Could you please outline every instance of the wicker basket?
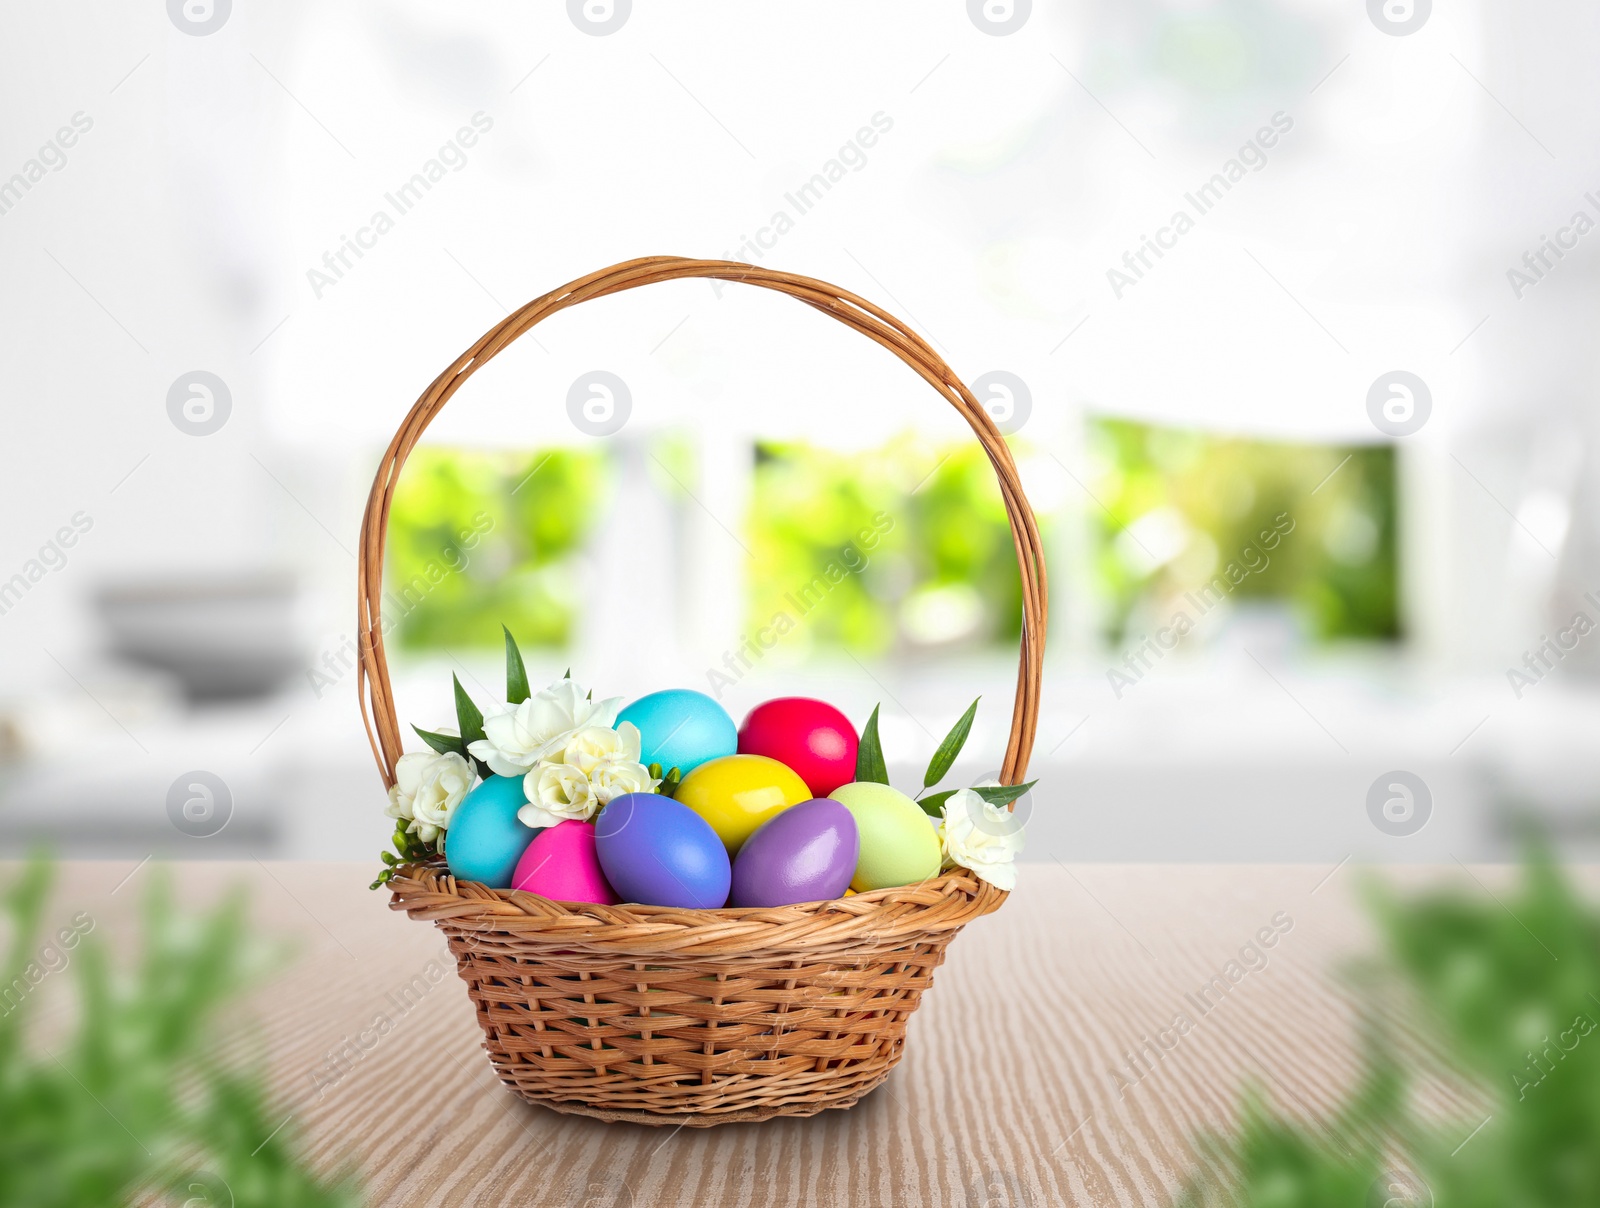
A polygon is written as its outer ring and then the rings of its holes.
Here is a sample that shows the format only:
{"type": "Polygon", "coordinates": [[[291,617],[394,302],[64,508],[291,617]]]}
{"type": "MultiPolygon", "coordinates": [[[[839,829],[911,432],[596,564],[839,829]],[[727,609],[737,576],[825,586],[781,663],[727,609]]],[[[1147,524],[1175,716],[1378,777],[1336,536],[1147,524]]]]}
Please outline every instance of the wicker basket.
{"type": "MultiPolygon", "coordinates": [[[[960,869],[915,885],[774,909],[710,910],[558,903],[530,894],[457,881],[437,862],[406,867],[391,881],[392,907],[444,930],[483,1029],[486,1049],[501,1080],[528,1101],[605,1120],[700,1127],[848,1107],[884,1080],[903,1052],[907,1022],[955,934],[968,922],[999,907],[1007,895],[960,869]]],[[[382,459],[364,515],[358,571],[361,700],[373,751],[387,786],[403,748],[383,646],[380,606],[385,533],[391,502],[404,461],[431,421],[471,374],[545,317],[575,304],[650,283],[692,277],[717,278],[772,289],[803,301],[883,345],[917,371],[968,420],[996,472],[1018,554],[1023,604],[1020,670],[1001,780],[1013,785],[1023,778],[1033,743],[1040,687],[1048,592],[1039,534],[1007,446],[986,411],[929,345],[895,318],[857,296],[816,280],[735,262],[653,257],[612,266],[537,298],[498,323],[432,383],[407,416],[382,459]]]]}

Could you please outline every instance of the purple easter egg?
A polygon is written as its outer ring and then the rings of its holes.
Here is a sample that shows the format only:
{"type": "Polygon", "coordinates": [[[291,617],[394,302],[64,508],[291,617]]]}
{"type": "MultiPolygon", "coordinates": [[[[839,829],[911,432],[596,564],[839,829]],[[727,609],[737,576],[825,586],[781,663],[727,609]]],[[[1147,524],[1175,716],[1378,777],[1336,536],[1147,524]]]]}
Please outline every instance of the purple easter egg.
{"type": "Polygon", "coordinates": [[[799,803],[775,815],[752,834],[740,850],[733,867],[730,904],[742,907],[769,907],[839,898],[848,888],[857,865],[860,843],[858,828],[851,811],[835,799],[817,798],[799,803]]]}
{"type": "Polygon", "coordinates": [[[619,796],[606,805],[595,819],[595,846],[601,869],[623,902],[684,908],[713,909],[726,905],[732,870],[725,845],[708,823],[686,805],[654,793],[633,793],[619,796]]]}

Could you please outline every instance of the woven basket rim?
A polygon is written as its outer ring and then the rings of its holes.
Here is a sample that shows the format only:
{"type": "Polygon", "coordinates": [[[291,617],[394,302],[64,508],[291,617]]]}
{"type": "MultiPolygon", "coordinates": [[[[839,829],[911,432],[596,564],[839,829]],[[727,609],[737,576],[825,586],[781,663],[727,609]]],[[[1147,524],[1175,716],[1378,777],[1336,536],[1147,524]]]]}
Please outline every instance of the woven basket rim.
{"type": "Polygon", "coordinates": [[[457,881],[440,863],[402,865],[388,885],[392,908],[420,921],[442,923],[453,931],[511,934],[523,939],[543,939],[564,948],[607,952],[712,957],[790,950],[845,949],[861,943],[892,942],[900,937],[958,930],[974,919],[998,909],[1009,895],[960,867],[915,884],[851,895],[845,898],[768,908],[694,909],[633,904],[562,903],[520,890],[494,889],[477,882],[457,881]]]}

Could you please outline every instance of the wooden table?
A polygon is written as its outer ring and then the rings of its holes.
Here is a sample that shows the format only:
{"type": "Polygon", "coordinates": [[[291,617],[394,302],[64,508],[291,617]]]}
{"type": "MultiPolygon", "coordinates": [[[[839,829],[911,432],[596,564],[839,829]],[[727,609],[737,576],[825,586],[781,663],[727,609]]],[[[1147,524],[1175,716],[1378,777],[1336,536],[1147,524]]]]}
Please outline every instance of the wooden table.
{"type": "MultiPolygon", "coordinates": [[[[590,1208],[727,1205],[946,1205],[1163,1204],[1191,1165],[1195,1131],[1228,1123],[1241,1086],[1255,1080],[1294,1111],[1326,1110],[1353,1075],[1352,1009],[1334,970],[1339,957],[1366,949],[1371,940],[1352,895],[1353,867],[1023,865],[1020,889],[1002,910],[965,930],[912,1022],[906,1056],[887,1082],[854,1109],[805,1119],[683,1130],[604,1124],[523,1104],[492,1076],[464,990],[438,931],[387,910],[387,895],[366,890],[372,869],[351,864],[179,864],[176,875],[182,901],[199,905],[244,879],[263,922],[303,939],[299,960],[250,1003],[263,1024],[278,1089],[319,1164],[354,1159],[373,1205],[554,1205],[590,1208]],[[381,1015],[393,1025],[380,1039],[373,1027],[381,1015]]],[[[65,869],[57,909],[87,909],[112,932],[130,926],[147,866],[110,896],[131,865],[75,864],[65,869]]]]}

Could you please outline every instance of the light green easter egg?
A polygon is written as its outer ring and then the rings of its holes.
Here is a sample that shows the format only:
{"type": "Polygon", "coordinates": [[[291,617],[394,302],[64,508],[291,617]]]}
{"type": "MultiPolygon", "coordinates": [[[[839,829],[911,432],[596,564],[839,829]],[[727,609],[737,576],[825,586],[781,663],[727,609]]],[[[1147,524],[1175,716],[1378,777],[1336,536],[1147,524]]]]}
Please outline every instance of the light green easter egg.
{"type": "Polygon", "coordinates": [[[927,816],[913,799],[887,785],[868,782],[851,782],[836,789],[829,795],[848,809],[856,821],[860,837],[860,854],[851,887],[859,892],[911,884],[930,878],[938,873],[941,863],[940,844],[927,816]]]}

